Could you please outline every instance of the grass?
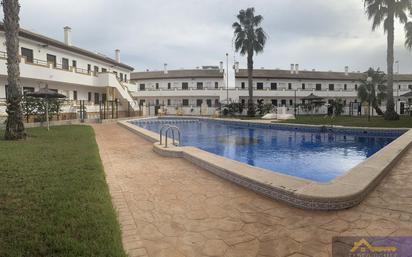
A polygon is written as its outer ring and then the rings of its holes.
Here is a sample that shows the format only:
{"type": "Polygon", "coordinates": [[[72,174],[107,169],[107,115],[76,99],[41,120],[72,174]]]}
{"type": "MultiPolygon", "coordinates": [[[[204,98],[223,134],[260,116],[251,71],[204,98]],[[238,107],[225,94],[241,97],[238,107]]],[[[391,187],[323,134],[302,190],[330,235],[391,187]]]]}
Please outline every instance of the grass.
{"type": "Polygon", "coordinates": [[[375,127],[398,128],[412,128],[412,117],[408,116],[401,116],[400,120],[394,121],[387,121],[380,117],[371,117],[370,122],[366,116],[357,117],[359,116],[349,117],[351,116],[340,116],[332,118],[329,117],[325,117],[325,115],[303,115],[301,116],[297,116],[295,120],[290,120],[280,121],[283,123],[311,124],[316,125],[338,125],[343,126],[366,127],[375,127]]]}
{"type": "Polygon", "coordinates": [[[29,136],[26,140],[13,142],[0,140],[0,256],[4,257],[27,256],[66,256],[70,257],[91,256],[126,256],[122,247],[120,230],[112,204],[92,128],[88,126],[59,126],[53,128],[48,132],[43,128],[35,128],[27,130],[29,136]]]}

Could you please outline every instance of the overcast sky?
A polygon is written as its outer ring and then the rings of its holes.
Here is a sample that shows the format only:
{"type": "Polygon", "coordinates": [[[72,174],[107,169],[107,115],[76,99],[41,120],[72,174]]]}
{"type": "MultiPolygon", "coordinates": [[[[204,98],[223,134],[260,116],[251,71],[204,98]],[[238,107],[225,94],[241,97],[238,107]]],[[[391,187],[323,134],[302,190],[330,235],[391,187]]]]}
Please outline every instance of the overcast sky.
{"type": "MultiPolygon", "coordinates": [[[[321,0],[186,0],[57,0],[21,0],[21,27],[58,39],[63,41],[63,28],[66,24],[72,28],[72,40],[74,45],[113,57],[115,48],[121,49],[121,61],[133,66],[138,71],[149,69],[154,70],[162,69],[164,63],[168,63],[170,68],[191,68],[204,65],[215,65],[224,60],[226,51],[230,54],[230,66],[233,62],[234,52],[232,45],[233,32],[231,25],[236,19],[236,15],[240,9],[254,6],[257,14],[263,15],[264,19],[262,26],[269,36],[264,52],[255,58],[255,67],[289,69],[291,63],[299,63],[302,69],[308,69],[343,71],[347,64],[351,71],[364,70],[371,66],[386,69],[386,40],[382,29],[371,33],[371,23],[365,15],[362,0],[345,0],[341,1],[321,0]]],[[[412,73],[412,54],[404,49],[404,32],[401,26],[397,26],[395,48],[395,58],[400,61],[400,73],[412,73]]],[[[236,54],[235,58],[240,61],[241,67],[245,67],[245,57],[236,54]]]]}

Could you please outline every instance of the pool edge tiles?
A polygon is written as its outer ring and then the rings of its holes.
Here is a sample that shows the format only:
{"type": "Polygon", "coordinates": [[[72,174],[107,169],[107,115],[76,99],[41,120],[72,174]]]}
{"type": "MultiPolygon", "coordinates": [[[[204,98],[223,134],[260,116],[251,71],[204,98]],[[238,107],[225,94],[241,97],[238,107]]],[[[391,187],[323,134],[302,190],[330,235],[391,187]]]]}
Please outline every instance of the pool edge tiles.
{"type": "MultiPolygon", "coordinates": [[[[120,121],[119,124],[153,143],[153,150],[160,155],[171,157],[181,157],[223,178],[228,180],[271,198],[285,202],[293,206],[305,209],[320,210],[336,210],[349,208],[356,205],[361,202],[364,198],[379,182],[407,149],[411,145],[412,139],[412,130],[408,131],[374,154],[344,174],[327,183],[323,183],[311,181],[255,167],[233,160],[207,152],[195,147],[171,147],[165,148],[159,145],[159,136],[158,134],[132,124],[127,121],[120,121]]],[[[257,122],[252,122],[248,121],[248,123],[260,124],[257,122]]]]}

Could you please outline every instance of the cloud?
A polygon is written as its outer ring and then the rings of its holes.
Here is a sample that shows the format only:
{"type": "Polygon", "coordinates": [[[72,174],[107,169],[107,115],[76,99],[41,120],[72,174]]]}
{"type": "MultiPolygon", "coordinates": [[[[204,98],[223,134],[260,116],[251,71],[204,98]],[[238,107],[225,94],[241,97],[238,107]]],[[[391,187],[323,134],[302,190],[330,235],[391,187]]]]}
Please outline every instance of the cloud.
{"type": "MultiPolygon", "coordinates": [[[[113,57],[115,48],[121,49],[122,60],[139,70],[152,69],[161,69],[164,63],[168,63],[170,68],[191,68],[203,65],[216,65],[225,58],[225,52],[230,53],[232,62],[234,52],[232,46],[233,33],[231,25],[235,20],[239,9],[254,6],[257,13],[264,16],[263,27],[269,36],[265,51],[254,59],[256,67],[277,68],[289,69],[289,63],[299,63],[302,69],[341,70],[347,65],[353,70],[365,70],[370,66],[386,68],[386,40],[382,29],[372,32],[370,22],[365,15],[362,0],[331,1],[327,0],[253,0],[202,0],[181,0],[177,1],[155,0],[148,1],[132,0],[105,1],[101,0],[21,0],[21,26],[57,39],[63,39],[63,27],[68,24],[73,30],[73,41],[75,45],[113,57]]],[[[402,27],[397,25],[395,54],[401,65],[401,72],[410,72],[412,68],[412,54],[403,48],[404,35],[402,27]]],[[[245,58],[236,54],[235,58],[245,67],[245,58]]]]}

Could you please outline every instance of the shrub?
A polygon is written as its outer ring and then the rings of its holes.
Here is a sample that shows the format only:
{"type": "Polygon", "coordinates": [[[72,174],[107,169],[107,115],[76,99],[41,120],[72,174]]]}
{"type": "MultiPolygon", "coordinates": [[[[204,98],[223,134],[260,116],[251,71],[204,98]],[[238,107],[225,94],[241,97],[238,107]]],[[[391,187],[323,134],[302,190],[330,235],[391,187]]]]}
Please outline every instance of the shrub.
{"type": "Polygon", "coordinates": [[[24,96],[23,99],[22,103],[23,107],[23,111],[26,118],[27,123],[28,122],[30,117],[33,116],[35,121],[40,121],[42,122],[46,120],[46,101],[48,101],[48,105],[49,119],[52,119],[54,115],[58,116],[61,110],[61,100],[55,99],[46,99],[30,97],[24,96]]]}

